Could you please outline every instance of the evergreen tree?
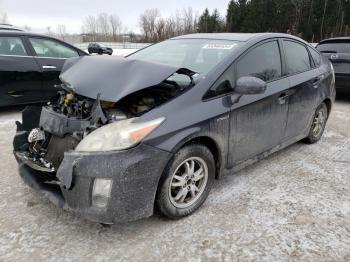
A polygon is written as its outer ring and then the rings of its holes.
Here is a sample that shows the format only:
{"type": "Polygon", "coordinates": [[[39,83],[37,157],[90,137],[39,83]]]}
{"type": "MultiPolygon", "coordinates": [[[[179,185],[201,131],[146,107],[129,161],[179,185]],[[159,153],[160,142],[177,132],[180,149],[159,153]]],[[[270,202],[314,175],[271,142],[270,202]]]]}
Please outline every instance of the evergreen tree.
{"type": "Polygon", "coordinates": [[[309,41],[318,41],[328,37],[343,36],[350,35],[350,0],[231,0],[228,4],[226,16],[226,26],[216,9],[211,13],[207,8],[199,18],[198,27],[198,32],[217,32],[221,31],[234,32],[277,32],[295,34],[309,41]]]}

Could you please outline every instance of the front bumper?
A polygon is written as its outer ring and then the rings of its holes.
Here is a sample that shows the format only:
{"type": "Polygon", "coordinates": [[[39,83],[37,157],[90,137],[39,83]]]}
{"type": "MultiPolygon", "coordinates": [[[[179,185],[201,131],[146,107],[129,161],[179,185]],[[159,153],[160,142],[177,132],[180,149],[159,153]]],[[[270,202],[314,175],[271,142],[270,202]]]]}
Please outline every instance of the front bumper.
{"type": "Polygon", "coordinates": [[[56,175],[59,180],[51,178],[56,174],[46,174],[35,170],[31,168],[18,157],[15,157],[19,163],[19,172],[24,182],[28,185],[44,194],[50,201],[66,210],[70,210],[81,215],[90,220],[108,224],[132,221],[153,215],[154,202],[159,179],[165,167],[171,156],[171,153],[141,143],[137,147],[122,151],[94,153],[81,153],[73,151],[66,153],[56,175]],[[113,180],[113,185],[110,198],[106,208],[99,208],[92,205],[92,191],[93,183],[95,178],[108,178],[113,180]]]}

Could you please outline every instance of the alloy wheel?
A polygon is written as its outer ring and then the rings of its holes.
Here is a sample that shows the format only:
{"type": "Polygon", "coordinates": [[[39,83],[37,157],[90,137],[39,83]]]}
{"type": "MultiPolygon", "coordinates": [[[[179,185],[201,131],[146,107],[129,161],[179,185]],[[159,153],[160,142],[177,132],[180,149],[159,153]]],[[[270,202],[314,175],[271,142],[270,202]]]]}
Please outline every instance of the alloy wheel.
{"type": "Polygon", "coordinates": [[[325,111],[321,109],[321,110],[318,111],[314,119],[312,131],[314,136],[317,137],[322,133],[326,120],[326,116],[325,111]]]}
{"type": "Polygon", "coordinates": [[[202,158],[198,157],[190,157],[181,163],[176,169],[172,176],[169,189],[169,194],[170,200],[173,205],[178,208],[185,208],[190,206],[194,204],[200,197],[203,193],[207,184],[208,180],[208,167],[206,163],[202,158]]]}

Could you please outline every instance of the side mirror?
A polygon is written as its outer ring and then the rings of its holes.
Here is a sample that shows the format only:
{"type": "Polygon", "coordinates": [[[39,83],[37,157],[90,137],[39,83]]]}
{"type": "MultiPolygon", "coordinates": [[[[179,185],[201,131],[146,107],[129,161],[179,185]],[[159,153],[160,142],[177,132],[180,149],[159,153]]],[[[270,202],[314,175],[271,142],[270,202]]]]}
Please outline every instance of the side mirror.
{"type": "Polygon", "coordinates": [[[241,95],[246,95],[261,94],[265,92],[267,86],[266,82],[256,77],[250,76],[245,76],[239,78],[236,83],[236,86],[234,90],[237,93],[241,95]]]}

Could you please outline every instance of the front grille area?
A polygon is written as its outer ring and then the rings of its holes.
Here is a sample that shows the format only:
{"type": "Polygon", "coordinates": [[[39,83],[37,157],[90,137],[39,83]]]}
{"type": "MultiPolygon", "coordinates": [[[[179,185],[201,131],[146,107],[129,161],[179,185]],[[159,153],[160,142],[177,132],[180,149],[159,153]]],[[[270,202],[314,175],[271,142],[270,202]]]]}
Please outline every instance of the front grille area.
{"type": "Polygon", "coordinates": [[[45,158],[47,161],[51,162],[55,169],[56,171],[60,165],[62,161],[64,156],[64,152],[70,151],[75,149],[79,142],[79,140],[71,135],[67,135],[62,138],[52,135],[49,142],[47,149],[47,152],[45,158]]]}

